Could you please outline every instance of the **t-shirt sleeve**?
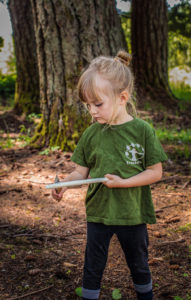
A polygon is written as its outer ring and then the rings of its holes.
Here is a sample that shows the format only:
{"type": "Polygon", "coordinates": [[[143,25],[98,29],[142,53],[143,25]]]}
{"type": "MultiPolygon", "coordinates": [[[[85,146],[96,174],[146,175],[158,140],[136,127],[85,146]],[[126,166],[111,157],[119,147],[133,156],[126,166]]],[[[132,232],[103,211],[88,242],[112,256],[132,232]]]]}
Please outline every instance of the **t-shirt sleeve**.
{"type": "Polygon", "coordinates": [[[84,147],[85,139],[85,134],[82,134],[82,135],[71,157],[71,160],[77,164],[85,167],[88,167],[87,161],[86,161],[84,148],[85,146],[84,147]]]}
{"type": "Polygon", "coordinates": [[[145,167],[146,167],[162,162],[166,161],[168,158],[164,151],[162,146],[158,138],[154,129],[150,127],[146,135],[145,148],[145,167]]]}

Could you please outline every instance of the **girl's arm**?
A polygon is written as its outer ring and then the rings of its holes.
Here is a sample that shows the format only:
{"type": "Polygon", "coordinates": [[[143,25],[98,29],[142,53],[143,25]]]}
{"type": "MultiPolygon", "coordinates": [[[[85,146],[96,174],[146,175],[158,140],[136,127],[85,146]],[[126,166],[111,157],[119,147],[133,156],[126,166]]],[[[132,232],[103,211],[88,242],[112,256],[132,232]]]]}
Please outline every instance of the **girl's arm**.
{"type": "Polygon", "coordinates": [[[110,188],[127,188],[132,187],[143,186],[148,185],[154,183],[158,181],[162,178],[162,164],[160,163],[158,163],[151,166],[147,167],[148,168],[144,171],[136,175],[126,179],[124,179],[116,175],[108,174],[105,175],[105,177],[109,179],[108,181],[104,182],[105,185],[110,188]]]}
{"type": "MultiPolygon", "coordinates": [[[[88,176],[89,172],[89,168],[78,165],[76,165],[76,169],[65,178],[64,178],[63,182],[69,181],[78,180],[86,179],[88,176]]],[[[67,189],[67,187],[63,187],[59,193],[56,192],[56,189],[52,190],[52,196],[55,200],[59,201],[61,200],[64,193],[67,189]]]]}

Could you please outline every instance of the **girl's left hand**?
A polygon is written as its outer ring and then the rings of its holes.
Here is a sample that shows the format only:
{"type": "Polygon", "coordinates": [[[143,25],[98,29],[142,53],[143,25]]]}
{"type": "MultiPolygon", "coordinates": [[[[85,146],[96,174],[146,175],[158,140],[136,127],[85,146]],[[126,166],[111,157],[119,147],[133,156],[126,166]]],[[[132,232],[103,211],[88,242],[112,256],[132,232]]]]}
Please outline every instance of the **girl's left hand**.
{"type": "Polygon", "coordinates": [[[120,177],[119,176],[110,174],[106,174],[104,177],[108,178],[109,180],[105,182],[102,183],[109,188],[118,188],[122,187],[122,183],[123,179],[120,177]]]}

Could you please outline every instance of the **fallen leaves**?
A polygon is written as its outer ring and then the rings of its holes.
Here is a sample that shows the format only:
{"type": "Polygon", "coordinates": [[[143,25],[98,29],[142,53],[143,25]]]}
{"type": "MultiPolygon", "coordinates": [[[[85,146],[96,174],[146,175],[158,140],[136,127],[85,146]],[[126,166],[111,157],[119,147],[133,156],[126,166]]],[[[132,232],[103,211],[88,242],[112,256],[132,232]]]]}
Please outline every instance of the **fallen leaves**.
{"type": "Polygon", "coordinates": [[[166,222],[167,224],[180,222],[180,218],[178,217],[175,217],[171,218],[167,220],[165,220],[165,224],[166,222]]]}
{"type": "MultiPolygon", "coordinates": [[[[63,179],[74,169],[70,158],[71,154],[58,153],[52,154],[48,158],[32,154],[26,151],[17,150],[8,155],[7,151],[2,162],[6,164],[0,174],[1,186],[0,192],[8,189],[9,193],[3,192],[1,196],[1,222],[0,226],[1,234],[0,252],[1,256],[0,289],[4,288],[2,299],[6,299],[18,293],[16,286],[20,285],[22,280],[30,286],[28,293],[24,295],[24,290],[20,291],[19,295],[25,296],[26,299],[32,299],[31,295],[44,291],[42,295],[37,295],[33,298],[60,299],[75,299],[75,288],[81,285],[81,280],[85,241],[86,224],[85,217],[85,211],[83,202],[86,191],[85,187],[79,190],[67,190],[62,203],[58,204],[48,198],[48,193],[44,188],[44,183],[50,183],[54,181],[55,174],[59,172],[59,178],[63,179]],[[19,166],[15,166],[3,177],[6,166],[12,165],[12,160],[19,161],[19,166]],[[53,289],[46,292],[45,286],[54,283],[53,289]],[[55,171],[49,166],[56,166],[55,171]],[[15,187],[21,190],[14,191],[15,187]],[[59,226],[55,226],[57,222],[59,226]]],[[[177,176],[153,186],[152,192],[157,213],[160,217],[158,224],[149,225],[150,247],[150,255],[149,264],[152,270],[153,282],[157,282],[160,288],[154,288],[156,300],[164,298],[161,293],[168,293],[165,289],[172,290],[165,285],[167,278],[170,284],[178,282],[174,289],[173,295],[185,285],[184,294],[188,293],[190,278],[189,265],[190,261],[188,248],[190,235],[190,209],[190,200],[191,190],[189,181],[190,177],[177,176]],[[177,183],[180,178],[181,182],[177,183]]],[[[108,265],[104,275],[104,287],[102,297],[106,299],[111,299],[114,288],[121,287],[122,298],[135,299],[133,287],[119,243],[111,243],[108,265]]],[[[165,170],[165,176],[169,178],[173,173],[167,174],[165,170]]]]}
{"type": "Polygon", "coordinates": [[[173,270],[177,270],[181,267],[180,266],[176,264],[177,265],[170,265],[169,268],[173,270]]]}

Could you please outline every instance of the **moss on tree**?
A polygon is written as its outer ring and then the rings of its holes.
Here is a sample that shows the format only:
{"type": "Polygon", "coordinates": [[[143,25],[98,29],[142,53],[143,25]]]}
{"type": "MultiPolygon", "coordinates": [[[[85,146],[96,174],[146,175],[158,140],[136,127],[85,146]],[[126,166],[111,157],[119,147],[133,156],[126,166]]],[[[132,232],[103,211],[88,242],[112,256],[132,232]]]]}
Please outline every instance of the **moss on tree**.
{"type": "Polygon", "coordinates": [[[84,130],[89,126],[91,118],[85,111],[79,114],[73,106],[65,106],[63,115],[61,114],[60,118],[56,117],[52,110],[49,122],[47,122],[43,118],[37,127],[34,135],[31,141],[31,146],[37,148],[41,148],[47,146],[59,146],[62,150],[67,151],[72,151],[74,150],[79,139],[84,130]]]}

